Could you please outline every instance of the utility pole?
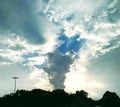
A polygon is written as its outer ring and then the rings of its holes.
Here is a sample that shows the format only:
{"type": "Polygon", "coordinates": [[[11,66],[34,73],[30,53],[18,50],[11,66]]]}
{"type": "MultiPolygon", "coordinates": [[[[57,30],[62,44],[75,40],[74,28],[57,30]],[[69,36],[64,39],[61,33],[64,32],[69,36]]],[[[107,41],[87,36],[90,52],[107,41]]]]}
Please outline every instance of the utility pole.
{"type": "Polygon", "coordinates": [[[12,77],[14,80],[14,94],[16,91],[16,80],[19,78],[17,77],[12,77]]]}

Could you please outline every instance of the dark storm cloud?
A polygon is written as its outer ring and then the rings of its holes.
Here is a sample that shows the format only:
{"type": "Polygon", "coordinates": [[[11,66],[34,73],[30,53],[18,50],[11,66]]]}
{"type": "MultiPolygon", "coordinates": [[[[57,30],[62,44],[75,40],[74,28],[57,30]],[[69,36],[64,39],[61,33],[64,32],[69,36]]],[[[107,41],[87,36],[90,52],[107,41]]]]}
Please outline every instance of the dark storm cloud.
{"type": "MultiPolygon", "coordinates": [[[[41,44],[39,43],[44,43],[45,39],[44,39],[42,34],[40,30],[41,30],[40,26],[38,25],[37,18],[38,17],[36,13],[34,11],[34,5],[36,0],[35,1],[31,0],[3,0],[1,1],[0,2],[0,29],[3,33],[4,30],[8,30],[12,31],[20,36],[25,37],[23,38],[27,38],[28,41],[32,43],[41,44]]],[[[39,18],[42,20],[41,18],[42,16],[39,18]]]]}
{"type": "Polygon", "coordinates": [[[57,51],[53,52],[55,53],[48,53],[48,59],[49,57],[48,62],[49,63],[48,67],[45,67],[44,69],[47,73],[48,71],[49,76],[50,74],[52,78],[51,77],[50,81],[54,86],[55,89],[63,89],[64,87],[63,82],[64,84],[65,75],[67,71],[68,73],[69,69],[69,65],[72,64],[73,60],[71,57],[71,55],[64,55],[60,53],[57,51]]]}

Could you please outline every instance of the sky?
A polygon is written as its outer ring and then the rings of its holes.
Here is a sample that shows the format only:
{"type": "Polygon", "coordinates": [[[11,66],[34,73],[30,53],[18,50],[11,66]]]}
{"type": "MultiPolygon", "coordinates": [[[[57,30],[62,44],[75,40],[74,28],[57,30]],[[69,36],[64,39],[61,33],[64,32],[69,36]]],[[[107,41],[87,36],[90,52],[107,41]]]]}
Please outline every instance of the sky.
{"type": "Polygon", "coordinates": [[[88,92],[90,96],[95,98],[99,98],[103,95],[106,90],[113,91],[120,95],[120,87],[119,83],[120,79],[120,32],[120,0],[0,0],[0,96],[13,92],[14,86],[14,81],[11,77],[18,76],[19,78],[17,81],[17,89],[23,89],[30,90],[36,88],[47,90],[59,89],[63,89],[67,92],[72,93],[76,92],[78,90],[84,90],[88,92]]]}

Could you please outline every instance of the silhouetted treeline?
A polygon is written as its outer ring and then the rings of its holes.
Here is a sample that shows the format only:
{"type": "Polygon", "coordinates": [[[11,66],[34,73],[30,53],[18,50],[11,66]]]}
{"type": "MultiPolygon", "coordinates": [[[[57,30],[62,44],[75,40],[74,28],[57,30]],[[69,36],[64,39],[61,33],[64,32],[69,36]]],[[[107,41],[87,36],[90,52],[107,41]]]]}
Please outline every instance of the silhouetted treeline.
{"type": "Polygon", "coordinates": [[[8,95],[6,95],[0,98],[0,107],[120,107],[120,99],[116,93],[107,91],[100,100],[94,100],[90,98],[88,98],[88,93],[83,90],[79,91],[78,91],[74,94],[69,94],[67,93],[63,90],[58,89],[51,92],[38,89],[35,89],[30,91],[22,90],[17,90],[17,92],[16,93],[12,93],[8,95]]]}

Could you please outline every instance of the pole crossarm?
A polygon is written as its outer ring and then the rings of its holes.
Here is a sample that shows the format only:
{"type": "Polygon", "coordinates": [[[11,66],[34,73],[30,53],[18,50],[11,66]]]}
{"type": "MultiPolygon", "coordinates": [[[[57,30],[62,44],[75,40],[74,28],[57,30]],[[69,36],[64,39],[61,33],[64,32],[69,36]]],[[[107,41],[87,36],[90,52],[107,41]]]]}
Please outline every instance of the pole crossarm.
{"type": "Polygon", "coordinates": [[[20,77],[11,77],[14,79],[18,79],[20,77]]]}

